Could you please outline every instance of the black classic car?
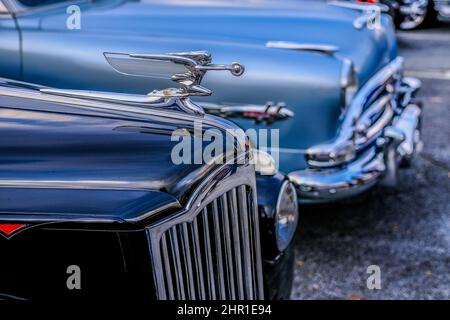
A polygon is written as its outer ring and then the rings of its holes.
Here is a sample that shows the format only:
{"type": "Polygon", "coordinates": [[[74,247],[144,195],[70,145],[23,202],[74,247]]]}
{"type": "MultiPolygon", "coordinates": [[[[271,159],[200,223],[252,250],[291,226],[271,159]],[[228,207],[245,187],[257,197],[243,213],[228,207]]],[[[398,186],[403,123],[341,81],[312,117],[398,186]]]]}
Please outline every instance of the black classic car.
{"type": "MultiPolygon", "coordinates": [[[[292,282],[293,254],[291,243],[297,221],[297,198],[292,184],[276,171],[264,176],[254,173],[264,171],[264,163],[253,164],[254,155],[248,139],[236,125],[227,120],[206,114],[189,99],[189,87],[154,91],[145,96],[58,90],[21,82],[0,79],[0,245],[0,299],[38,299],[52,297],[97,297],[167,299],[280,299],[289,297],[292,282]],[[215,152],[215,161],[207,163],[176,164],[171,157],[177,141],[173,139],[173,132],[180,129],[187,135],[196,134],[195,122],[202,122],[201,134],[212,128],[232,141],[223,152],[215,152]]],[[[242,66],[235,64],[230,67],[207,64],[195,76],[198,90],[206,69],[228,69],[237,75],[243,72],[242,66]]],[[[204,140],[192,149],[205,151],[209,144],[204,140]]],[[[197,57],[186,55],[186,61],[197,57]]]]}

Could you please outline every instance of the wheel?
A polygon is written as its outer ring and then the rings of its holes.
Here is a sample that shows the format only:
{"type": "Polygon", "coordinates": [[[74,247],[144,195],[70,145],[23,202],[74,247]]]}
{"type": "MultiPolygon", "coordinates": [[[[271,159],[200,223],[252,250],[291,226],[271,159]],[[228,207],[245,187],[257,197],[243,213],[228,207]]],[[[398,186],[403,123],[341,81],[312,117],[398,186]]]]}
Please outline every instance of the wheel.
{"type": "Polygon", "coordinates": [[[402,30],[412,30],[420,28],[429,27],[435,25],[437,22],[437,13],[434,7],[434,0],[401,0],[399,6],[395,21],[398,28],[402,30]]]}

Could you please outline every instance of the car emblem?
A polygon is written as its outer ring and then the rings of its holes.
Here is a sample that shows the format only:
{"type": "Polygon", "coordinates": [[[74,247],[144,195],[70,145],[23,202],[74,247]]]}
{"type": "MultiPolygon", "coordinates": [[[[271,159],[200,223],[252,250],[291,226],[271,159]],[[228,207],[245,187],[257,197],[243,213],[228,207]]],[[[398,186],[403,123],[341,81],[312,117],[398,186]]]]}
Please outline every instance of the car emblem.
{"type": "Polygon", "coordinates": [[[268,102],[264,105],[253,105],[249,104],[237,105],[226,105],[211,103],[201,103],[201,105],[208,113],[229,118],[237,118],[252,119],[257,124],[261,123],[270,124],[274,122],[290,118],[294,116],[294,112],[287,108],[285,104],[281,102],[278,103],[268,102]]]}
{"type": "Polygon", "coordinates": [[[0,235],[8,239],[9,239],[15,235],[20,231],[26,228],[28,226],[25,224],[18,224],[8,223],[6,224],[0,224],[0,235]]]}

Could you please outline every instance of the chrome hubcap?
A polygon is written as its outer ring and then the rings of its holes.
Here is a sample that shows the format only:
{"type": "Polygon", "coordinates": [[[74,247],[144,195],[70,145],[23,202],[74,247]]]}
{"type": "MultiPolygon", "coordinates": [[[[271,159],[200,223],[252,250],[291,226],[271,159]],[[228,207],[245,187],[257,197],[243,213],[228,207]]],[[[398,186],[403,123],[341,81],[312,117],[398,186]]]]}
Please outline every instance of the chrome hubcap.
{"type": "Polygon", "coordinates": [[[402,17],[402,20],[400,24],[400,28],[406,30],[413,29],[419,26],[424,20],[427,13],[428,6],[429,0],[405,0],[400,8],[400,13],[402,17]]]}

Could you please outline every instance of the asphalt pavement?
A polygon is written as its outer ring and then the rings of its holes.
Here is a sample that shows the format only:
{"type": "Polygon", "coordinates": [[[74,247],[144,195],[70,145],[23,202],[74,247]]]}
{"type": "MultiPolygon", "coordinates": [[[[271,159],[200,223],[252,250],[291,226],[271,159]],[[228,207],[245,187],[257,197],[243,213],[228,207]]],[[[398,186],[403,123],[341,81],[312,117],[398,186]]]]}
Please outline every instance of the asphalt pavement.
{"type": "Polygon", "coordinates": [[[416,157],[412,167],[400,172],[400,186],[390,190],[378,187],[361,199],[350,203],[328,206],[310,206],[301,208],[300,224],[295,243],[296,253],[295,277],[292,299],[450,299],[450,23],[435,29],[399,33],[399,53],[406,58],[406,74],[418,77],[424,82],[418,97],[424,102],[423,134],[424,151],[416,157]],[[367,280],[370,275],[366,269],[372,264],[380,267],[381,289],[367,289],[367,280]]]}

